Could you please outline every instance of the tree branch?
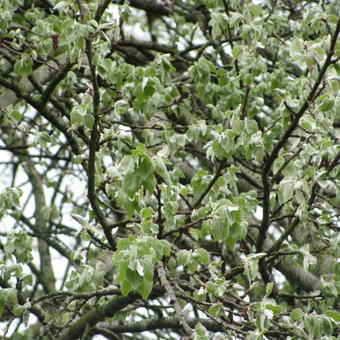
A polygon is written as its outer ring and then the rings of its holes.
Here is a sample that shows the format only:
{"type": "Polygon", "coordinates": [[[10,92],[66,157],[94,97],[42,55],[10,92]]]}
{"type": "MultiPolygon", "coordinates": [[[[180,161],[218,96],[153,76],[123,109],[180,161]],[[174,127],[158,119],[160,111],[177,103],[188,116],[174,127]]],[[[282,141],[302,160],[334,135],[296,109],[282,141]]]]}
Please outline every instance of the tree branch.
{"type": "Polygon", "coordinates": [[[175,311],[180,325],[184,330],[188,336],[192,336],[193,332],[187,322],[181,307],[178,302],[175,291],[174,290],[167,278],[166,275],[163,263],[159,261],[159,262],[156,263],[156,269],[158,273],[158,275],[162,285],[167,293],[171,301],[174,305],[175,311]]]}
{"type": "Polygon", "coordinates": [[[227,166],[228,162],[225,161],[220,163],[218,168],[214,176],[209,183],[207,187],[204,191],[200,196],[193,206],[194,209],[198,207],[209,192],[210,191],[217,180],[221,175],[223,169],[227,166]]]}
{"type": "MultiPolygon", "coordinates": [[[[178,318],[166,317],[168,318],[154,318],[137,321],[120,321],[108,323],[101,323],[97,325],[100,327],[106,328],[114,332],[119,334],[124,333],[138,333],[146,331],[161,329],[177,329],[181,327],[180,322],[178,318]]],[[[212,320],[205,318],[191,318],[186,321],[190,327],[193,328],[200,322],[207,330],[214,332],[223,331],[224,329],[222,325],[212,320]]]]}
{"type": "Polygon", "coordinates": [[[340,18],[339,19],[335,31],[331,39],[330,47],[326,59],[312,88],[309,94],[299,110],[296,114],[291,124],[285,132],[265,162],[262,174],[262,180],[264,189],[263,196],[263,216],[257,242],[257,251],[261,253],[269,225],[270,215],[270,199],[271,185],[269,176],[272,166],[280,151],[284,146],[294,131],[298,126],[300,119],[309,107],[311,102],[313,101],[316,93],[322,81],[327,70],[331,63],[331,59],[334,53],[337,40],[340,30],[340,18]]]}
{"type": "MultiPolygon", "coordinates": [[[[100,94],[98,85],[96,68],[93,62],[93,55],[91,38],[89,36],[86,40],[86,52],[90,69],[92,86],[93,86],[93,111],[94,121],[91,133],[89,149],[89,156],[87,168],[88,176],[88,198],[97,218],[103,229],[104,234],[112,249],[115,249],[115,243],[112,236],[111,229],[99,205],[95,185],[95,176],[96,172],[95,163],[97,149],[100,133],[98,129],[99,117],[100,94]]],[[[80,0],[76,1],[80,10],[82,23],[85,23],[84,9],[80,0]]]]}
{"type": "MultiPolygon", "coordinates": [[[[47,108],[43,106],[38,102],[34,100],[31,96],[25,94],[20,87],[11,83],[2,77],[0,77],[0,85],[14,92],[17,98],[22,98],[30,105],[34,108],[48,121],[60,131],[62,132],[72,148],[72,150],[76,155],[80,154],[80,147],[78,143],[77,138],[73,132],[69,130],[68,126],[64,122],[61,118],[58,117],[47,109],[47,108]]],[[[0,106],[2,105],[0,97],[0,106]]]]}
{"type": "Polygon", "coordinates": [[[79,319],[76,321],[58,337],[58,340],[72,340],[77,339],[82,336],[85,331],[87,326],[92,327],[98,322],[103,320],[107,317],[111,317],[131,303],[137,300],[138,296],[134,294],[130,294],[130,295],[126,297],[120,296],[112,298],[109,302],[97,306],[86,313],[79,319]]]}

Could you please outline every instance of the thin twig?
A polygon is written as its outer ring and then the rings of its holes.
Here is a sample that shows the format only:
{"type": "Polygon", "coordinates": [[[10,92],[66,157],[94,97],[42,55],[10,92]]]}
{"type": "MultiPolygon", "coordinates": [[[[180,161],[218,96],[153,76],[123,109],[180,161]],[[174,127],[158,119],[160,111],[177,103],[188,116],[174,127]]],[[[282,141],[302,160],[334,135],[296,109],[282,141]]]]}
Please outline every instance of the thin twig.
{"type": "Polygon", "coordinates": [[[159,261],[159,262],[156,263],[156,267],[161,284],[163,286],[167,293],[171,301],[174,305],[175,311],[180,324],[188,336],[192,336],[193,332],[186,320],[185,316],[181,307],[179,304],[174,288],[171,285],[166,276],[166,275],[163,263],[159,261]]]}
{"type": "Polygon", "coordinates": [[[296,114],[292,122],[270,154],[265,162],[262,174],[263,189],[263,217],[257,241],[257,250],[258,252],[262,251],[270,221],[270,200],[271,184],[269,176],[270,174],[271,168],[279,153],[298,126],[299,122],[303,115],[310,106],[311,102],[315,99],[315,96],[329,66],[335,50],[335,47],[340,30],[340,18],[339,19],[335,31],[332,37],[328,54],[319,74],[309,94],[299,110],[296,114]]]}
{"type": "Polygon", "coordinates": [[[201,195],[193,206],[194,209],[198,207],[210,191],[213,186],[217,180],[221,175],[222,174],[222,170],[227,166],[228,162],[224,161],[226,162],[221,162],[214,176],[210,182],[207,187],[201,195]]]}
{"type": "MultiPolygon", "coordinates": [[[[98,129],[99,117],[100,93],[97,79],[96,68],[93,62],[93,58],[92,43],[90,38],[86,38],[86,52],[89,64],[91,79],[93,90],[93,111],[94,121],[91,133],[89,148],[89,156],[87,168],[88,176],[88,198],[99,222],[103,229],[104,234],[112,249],[115,249],[115,243],[112,236],[111,230],[99,205],[95,187],[95,175],[96,171],[95,166],[96,153],[100,134],[98,129]]],[[[85,13],[84,8],[80,0],[78,0],[77,3],[79,8],[81,21],[84,25],[85,22],[85,13]]]]}

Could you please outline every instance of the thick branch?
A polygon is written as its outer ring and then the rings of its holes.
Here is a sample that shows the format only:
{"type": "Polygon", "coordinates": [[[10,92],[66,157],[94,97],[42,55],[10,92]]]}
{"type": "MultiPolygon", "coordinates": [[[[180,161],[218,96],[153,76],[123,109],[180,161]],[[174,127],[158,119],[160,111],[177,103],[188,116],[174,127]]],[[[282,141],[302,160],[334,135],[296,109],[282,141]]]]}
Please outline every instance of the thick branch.
{"type": "MultiPolygon", "coordinates": [[[[55,277],[53,271],[52,261],[48,244],[43,238],[48,238],[47,234],[48,230],[47,207],[44,189],[44,180],[37,170],[27,150],[24,148],[18,157],[20,161],[23,165],[27,176],[31,184],[35,203],[34,212],[34,219],[35,217],[34,227],[38,235],[43,235],[43,237],[38,237],[38,248],[40,259],[40,271],[41,283],[47,294],[55,291],[55,277]]],[[[16,147],[21,146],[24,141],[24,145],[26,140],[22,140],[22,136],[11,131],[7,131],[7,127],[2,127],[0,130],[2,133],[2,139],[6,145],[10,145],[18,150],[16,147]],[[11,135],[7,134],[11,132],[11,135]]],[[[15,155],[16,151],[14,151],[15,155]]]]}
{"type": "MultiPolygon", "coordinates": [[[[35,168],[30,158],[27,158],[25,168],[33,189],[33,193],[35,202],[35,226],[39,234],[46,234],[47,230],[47,224],[48,222],[46,212],[47,207],[46,202],[42,178],[35,168]]],[[[48,244],[45,240],[38,238],[38,247],[40,258],[40,268],[41,272],[40,274],[45,284],[44,287],[47,293],[54,292],[55,290],[55,278],[52,267],[52,262],[48,244]]]]}
{"type": "MultiPolygon", "coordinates": [[[[148,331],[160,329],[171,329],[178,330],[181,326],[180,321],[176,318],[166,317],[168,318],[154,318],[137,321],[120,321],[108,323],[102,323],[98,324],[99,327],[106,328],[116,333],[139,333],[144,331],[148,331]]],[[[204,318],[191,318],[186,321],[190,327],[193,328],[199,323],[200,323],[208,330],[213,332],[224,331],[223,325],[212,320],[204,318]]]]}
{"type": "Polygon", "coordinates": [[[68,61],[62,67],[55,75],[50,82],[42,95],[41,100],[41,106],[45,106],[50,97],[57,86],[67,75],[68,71],[71,69],[74,64],[68,61]]]}
{"type": "Polygon", "coordinates": [[[79,319],[72,324],[68,329],[64,331],[58,339],[61,340],[72,340],[77,339],[81,337],[85,331],[87,327],[92,327],[100,321],[104,320],[105,318],[114,316],[117,312],[121,310],[131,303],[133,303],[138,297],[132,293],[130,296],[124,297],[121,296],[112,298],[110,301],[103,305],[99,305],[91,310],[85,314],[79,319]]]}
{"type": "MultiPolygon", "coordinates": [[[[152,15],[157,16],[163,15],[168,16],[171,12],[169,8],[164,4],[160,3],[156,1],[135,0],[130,0],[130,5],[135,8],[143,10],[152,15]]],[[[113,2],[117,4],[123,4],[125,0],[114,0],[113,2]]]]}
{"type": "MultiPolygon", "coordinates": [[[[274,267],[284,274],[287,278],[292,284],[297,286],[307,292],[313,291],[321,287],[320,279],[313,274],[299,267],[298,264],[292,263],[291,258],[283,259],[274,264],[274,267]]],[[[248,230],[250,235],[253,239],[257,239],[259,234],[255,228],[252,228],[248,230]]],[[[272,247],[274,243],[270,240],[266,239],[264,243],[264,248],[268,249],[272,247]]]]}
{"type": "MultiPolygon", "coordinates": [[[[0,107],[5,107],[9,105],[18,102],[22,98],[21,93],[32,93],[35,89],[34,85],[33,85],[26,76],[18,82],[17,87],[18,91],[12,89],[4,84],[0,83],[0,107]]],[[[32,74],[32,75],[37,82],[41,84],[44,84],[50,80],[57,71],[61,65],[67,64],[68,57],[69,56],[65,53],[59,55],[55,61],[51,60],[44,65],[36,69],[32,74]]],[[[59,53],[63,51],[61,47],[58,51],[59,53]]]]}

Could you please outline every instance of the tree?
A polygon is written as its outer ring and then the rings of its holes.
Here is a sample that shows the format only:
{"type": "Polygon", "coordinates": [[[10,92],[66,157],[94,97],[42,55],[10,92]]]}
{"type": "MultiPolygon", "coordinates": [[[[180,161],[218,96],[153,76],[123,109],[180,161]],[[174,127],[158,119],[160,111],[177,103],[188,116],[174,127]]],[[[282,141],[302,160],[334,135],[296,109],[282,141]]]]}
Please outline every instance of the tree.
{"type": "Polygon", "coordinates": [[[1,196],[0,201],[1,235],[0,312],[4,339],[95,339],[97,334],[106,339],[332,339],[338,337],[340,268],[337,262],[339,235],[339,124],[340,28],[338,1],[264,0],[260,1],[210,0],[109,0],[67,1],[1,0],[0,7],[1,196]]]}

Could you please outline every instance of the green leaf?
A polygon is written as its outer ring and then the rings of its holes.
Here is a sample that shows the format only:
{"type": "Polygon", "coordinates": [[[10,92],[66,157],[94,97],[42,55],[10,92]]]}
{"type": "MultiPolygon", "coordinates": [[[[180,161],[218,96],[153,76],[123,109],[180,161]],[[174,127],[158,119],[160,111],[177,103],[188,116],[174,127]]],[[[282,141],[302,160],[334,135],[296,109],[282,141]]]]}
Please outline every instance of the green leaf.
{"type": "Polygon", "coordinates": [[[244,47],[237,45],[239,46],[235,46],[232,50],[232,54],[234,59],[236,59],[242,54],[243,50],[244,47]]]}
{"type": "Polygon", "coordinates": [[[316,127],[316,122],[314,118],[310,115],[304,115],[301,119],[300,121],[300,125],[305,129],[313,131],[316,127]]]}
{"type": "Polygon", "coordinates": [[[329,336],[332,334],[333,330],[333,326],[331,320],[328,318],[323,317],[321,321],[321,325],[322,333],[329,336]]]}
{"type": "Polygon", "coordinates": [[[126,278],[127,275],[127,271],[129,263],[127,260],[121,260],[117,265],[117,273],[116,282],[119,283],[123,282],[126,278]]]}
{"type": "Polygon", "coordinates": [[[271,293],[273,289],[275,284],[273,283],[275,282],[269,282],[266,286],[266,291],[265,296],[268,297],[271,293]]]}
{"type": "Polygon", "coordinates": [[[94,118],[93,115],[90,114],[86,114],[84,117],[84,124],[88,129],[92,130],[94,122],[94,118]]]}
{"type": "Polygon", "coordinates": [[[298,308],[294,308],[290,314],[290,318],[295,321],[303,320],[301,319],[304,317],[305,313],[302,309],[298,308]]]}
{"type": "Polygon", "coordinates": [[[275,316],[276,315],[279,315],[281,313],[282,309],[282,307],[278,305],[270,304],[266,304],[266,309],[267,309],[273,312],[275,316]]]}
{"type": "Polygon", "coordinates": [[[152,173],[146,178],[145,179],[142,184],[143,186],[150,194],[154,193],[156,186],[156,178],[152,173]]]}
{"type": "Polygon", "coordinates": [[[217,288],[217,285],[211,281],[209,281],[206,286],[207,292],[212,295],[215,296],[217,288]]]}
{"type": "Polygon", "coordinates": [[[134,237],[129,237],[127,238],[123,238],[118,240],[117,245],[117,249],[120,250],[125,250],[129,249],[130,246],[133,246],[136,240],[136,238],[134,237]]]}
{"type": "Polygon", "coordinates": [[[187,264],[188,272],[189,274],[193,274],[197,271],[198,267],[198,263],[195,261],[193,261],[192,258],[190,258],[191,262],[190,260],[187,264]]]}
{"type": "Polygon", "coordinates": [[[4,288],[0,290],[0,298],[7,306],[12,307],[18,304],[17,293],[16,289],[12,288],[4,288]]]}
{"type": "Polygon", "coordinates": [[[280,188],[282,193],[282,202],[284,203],[288,201],[292,198],[294,193],[294,189],[295,181],[293,180],[282,180],[280,184],[280,188]]]}
{"type": "Polygon", "coordinates": [[[123,190],[127,193],[130,198],[132,198],[136,192],[140,189],[142,183],[140,177],[138,176],[133,172],[131,173],[126,174],[123,180],[123,190]]]}
{"type": "Polygon", "coordinates": [[[156,261],[160,261],[163,257],[164,256],[170,256],[171,248],[171,244],[166,240],[158,240],[155,242],[154,249],[156,252],[157,256],[156,261]]]}
{"type": "Polygon", "coordinates": [[[163,256],[168,256],[166,257],[170,256],[171,252],[171,244],[166,240],[160,240],[161,244],[162,242],[163,248],[163,256]]]}
{"type": "Polygon", "coordinates": [[[26,56],[21,59],[17,61],[14,65],[14,70],[15,74],[22,78],[25,77],[26,77],[32,73],[32,69],[33,63],[32,59],[28,56],[26,56]]]}
{"type": "Polygon", "coordinates": [[[124,281],[120,283],[121,291],[123,295],[123,296],[127,296],[133,289],[133,288],[130,282],[128,281],[130,280],[124,280],[124,281]]]}
{"type": "Polygon", "coordinates": [[[32,286],[33,284],[33,276],[30,274],[26,274],[28,275],[24,275],[23,278],[22,278],[25,284],[28,285],[32,286]]]}
{"type": "Polygon", "coordinates": [[[210,254],[206,249],[200,248],[198,249],[196,249],[193,254],[194,258],[196,256],[198,256],[199,263],[206,264],[210,262],[210,254]]]}
{"type": "Polygon", "coordinates": [[[209,340],[209,337],[208,337],[206,328],[200,323],[197,323],[195,327],[195,340],[209,340]]]}
{"type": "Polygon", "coordinates": [[[249,281],[250,282],[255,279],[259,276],[258,263],[259,258],[260,258],[266,255],[265,253],[257,253],[255,254],[251,254],[247,256],[248,257],[244,259],[244,271],[249,281]]]}
{"type": "Polygon", "coordinates": [[[337,322],[340,322],[340,313],[338,311],[332,310],[327,310],[325,313],[327,316],[331,318],[337,322]]]}
{"type": "Polygon", "coordinates": [[[214,240],[220,242],[227,240],[229,235],[229,227],[230,227],[227,220],[223,218],[215,220],[213,220],[211,224],[210,223],[211,229],[211,233],[214,240]]]}
{"type": "Polygon", "coordinates": [[[82,126],[84,123],[84,114],[83,110],[79,107],[75,107],[71,112],[70,119],[71,117],[71,122],[72,126],[77,127],[82,126]]]}
{"type": "Polygon", "coordinates": [[[136,152],[134,154],[135,157],[139,157],[138,164],[134,171],[134,174],[144,180],[148,178],[152,173],[153,168],[153,164],[152,160],[148,157],[144,155],[140,156],[140,151],[137,151],[136,149],[136,152]]]}
{"type": "Polygon", "coordinates": [[[208,312],[213,316],[218,317],[224,315],[224,310],[222,305],[218,303],[216,304],[212,305],[214,306],[209,307],[208,312]]]}
{"type": "Polygon", "coordinates": [[[245,239],[245,238],[247,234],[248,230],[246,222],[243,222],[239,223],[233,223],[231,226],[230,231],[230,235],[228,239],[228,240],[231,239],[235,241],[235,242],[238,241],[245,239]]]}
{"type": "Polygon", "coordinates": [[[143,280],[144,280],[142,276],[139,275],[137,271],[137,267],[138,261],[134,260],[129,263],[129,267],[127,270],[127,279],[130,283],[133,289],[136,290],[143,280]]]}
{"type": "Polygon", "coordinates": [[[18,110],[14,110],[12,111],[11,112],[11,118],[12,118],[17,121],[20,121],[21,119],[21,114],[18,110]]]}
{"type": "Polygon", "coordinates": [[[147,77],[143,79],[142,84],[142,88],[143,94],[147,97],[149,97],[154,94],[156,90],[155,89],[155,81],[152,79],[147,77]]]}
{"type": "Polygon", "coordinates": [[[178,251],[177,256],[178,265],[186,265],[188,262],[191,256],[191,252],[187,250],[183,249],[182,249],[178,251]]]}
{"type": "Polygon", "coordinates": [[[168,185],[171,184],[171,179],[169,173],[163,160],[161,157],[156,157],[152,160],[154,160],[155,168],[156,173],[161,176],[168,185]]]}
{"type": "Polygon", "coordinates": [[[222,37],[223,33],[227,26],[227,18],[225,14],[226,13],[212,12],[211,15],[211,19],[209,23],[211,25],[212,29],[212,36],[214,40],[218,39],[222,37]]]}
{"type": "Polygon", "coordinates": [[[5,253],[7,253],[7,255],[15,253],[17,258],[18,262],[24,263],[28,263],[33,259],[32,250],[32,238],[23,230],[17,230],[19,231],[14,231],[9,234],[7,243],[4,246],[5,253]]]}
{"type": "Polygon", "coordinates": [[[47,147],[49,143],[51,143],[53,141],[51,137],[47,133],[43,132],[39,132],[36,136],[36,140],[39,144],[39,145],[43,147],[47,147]]]}
{"type": "Polygon", "coordinates": [[[258,5],[253,5],[249,7],[249,11],[256,17],[260,17],[262,13],[262,6],[258,5]]]}
{"type": "Polygon", "coordinates": [[[332,100],[325,100],[319,108],[322,112],[328,111],[332,109],[334,106],[334,101],[332,100]]]}
{"type": "Polygon", "coordinates": [[[25,307],[18,304],[17,304],[13,307],[13,311],[12,309],[14,315],[16,316],[20,316],[26,309],[25,307]]]}
{"type": "Polygon", "coordinates": [[[152,290],[153,285],[153,281],[144,280],[142,282],[137,289],[137,292],[141,295],[143,299],[147,299],[150,294],[152,290]]]}
{"type": "MultiPolygon", "coordinates": [[[[150,256],[146,256],[143,260],[144,278],[144,282],[145,280],[148,281],[153,282],[154,270],[154,261],[152,261],[150,256]]],[[[158,259],[161,260],[161,259],[162,258],[158,259]]],[[[156,260],[158,260],[157,258],[156,260]]]]}
{"type": "Polygon", "coordinates": [[[141,212],[141,214],[144,220],[145,219],[152,219],[153,215],[153,209],[150,207],[146,207],[148,208],[143,208],[141,212]]]}
{"type": "Polygon", "coordinates": [[[125,114],[128,110],[129,106],[127,102],[123,100],[118,100],[115,104],[115,110],[116,114],[121,115],[125,114]]]}

